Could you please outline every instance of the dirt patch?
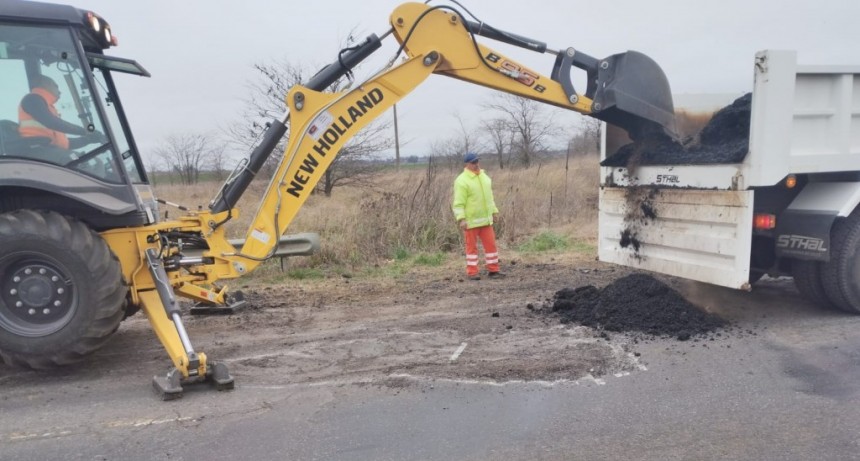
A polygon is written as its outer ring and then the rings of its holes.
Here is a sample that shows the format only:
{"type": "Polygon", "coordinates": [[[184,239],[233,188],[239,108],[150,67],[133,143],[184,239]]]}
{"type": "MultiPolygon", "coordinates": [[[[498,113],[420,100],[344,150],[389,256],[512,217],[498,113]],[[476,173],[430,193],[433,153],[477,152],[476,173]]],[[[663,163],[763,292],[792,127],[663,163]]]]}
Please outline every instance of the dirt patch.
{"type": "Polygon", "coordinates": [[[664,337],[674,337],[679,340],[687,340],[692,337],[706,334],[727,326],[726,321],[714,315],[704,312],[689,302],[669,286],[649,275],[643,274],[631,274],[616,280],[602,289],[589,285],[573,288],[566,288],[556,292],[551,310],[561,316],[562,322],[579,324],[615,332],[632,332],[664,337]]]}
{"type": "MultiPolygon", "coordinates": [[[[503,262],[504,280],[465,281],[460,260],[447,267],[416,269],[396,278],[362,279],[333,275],[323,280],[290,281],[276,285],[237,285],[247,295],[248,305],[233,315],[211,316],[184,316],[186,328],[196,348],[213,360],[227,364],[241,392],[241,386],[286,386],[316,384],[336,386],[357,384],[394,387],[417,386],[437,380],[502,383],[528,381],[543,382],[590,380],[641,370],[649,360],[636,349],[638,337],[626,334],[608,336],[614,328],[632,328],[630,322],[639,322],[642,331],[666,333],[673,324],[680,332],[679,322],[649,326],[645,311],[667,316],[681,302],[656,288],[626,287],[619,281],[632,272],[628,268],[596,262],[591,254],[537,255],[518,261],[503,262]],[[596,305],[613,316],[625,311],[632,317],[608,322],[593,312],[594,321],[572,319],[563,323],[548,304],[559,289],[584,286],[608,287],[597,291],[604,304],[596,305]],[[651,300],[624,297],[651,292],[651,300]]],[[[147,389],[152,376],[166,371],[170,363],[144,315],[138,314],[125,320],[108,345],[77,365],[62,369],[63,381],[91,388],[90,392],[113,392],[119,384],[138,391],[147,389]]],[[[7,395],[29,396],[35,386],[58,381],[49,374],[0,366],[0,380],[7,395]]],[[[694,343],[681,343],[669,338],[671,347],[693,347],[694,343]]],[[[702,331],[702,324],[687,325],[691,335],[702,331]]]]}
{"type": "Polygon", "coordinates": [[[633,168],[642,165],[705,164],[728,164],[741,162],[748,153],[752,95],[748,93],[718,111],[697,135],[678,142],[661,131],[656,131],[641,139],[623,146],[603,161],[600,165],[633,168]]]}
{"type": "MultiPolygon", "coordinates": [[[[239,383],[264,386],[304,383],[360,383],[396,387],[436,380],[470,381],[502,383],[528,381],[575,381],[640,370],[640,359],[626,338],[609,338],[599,329],[574,323],[563,324],[548,315],[539,307],[562,287],[592,284],[602,287],[629,270],[596,262],[592,255],[540,255],[523,260],[503,262],[504,280],[466,281],[459,260],[447,268],[417,268],[401,277],[370,280],[338,276],[316,281],[304,281],[275,286],[243,286],[249,306],[233,316],[187,317],[186,327],[200,349],[209,356],[227,363],[239,383]]],[[[150,370],[165,359],[156,352],[150,370]]],[[[145,321],[137,325],[147,330],[145,321]]]]}

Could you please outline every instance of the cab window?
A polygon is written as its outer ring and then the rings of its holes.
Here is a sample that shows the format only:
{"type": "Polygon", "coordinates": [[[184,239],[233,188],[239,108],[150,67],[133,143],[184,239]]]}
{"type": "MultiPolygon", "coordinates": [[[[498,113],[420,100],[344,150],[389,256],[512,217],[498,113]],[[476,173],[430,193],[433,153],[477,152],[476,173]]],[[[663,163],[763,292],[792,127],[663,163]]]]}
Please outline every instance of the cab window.
{"type": "Polygon", "coordinates": [[[86,68],[77,52],[73,35],[69,29],[61,27],[11,25],[0,23],[0,156],[25,158],[60,165],[109,182],[120,182],[120,177],[114,149],[106,136],[107,130],[98,110],[99,97],[89,84],[85,74],[86,68]]]}

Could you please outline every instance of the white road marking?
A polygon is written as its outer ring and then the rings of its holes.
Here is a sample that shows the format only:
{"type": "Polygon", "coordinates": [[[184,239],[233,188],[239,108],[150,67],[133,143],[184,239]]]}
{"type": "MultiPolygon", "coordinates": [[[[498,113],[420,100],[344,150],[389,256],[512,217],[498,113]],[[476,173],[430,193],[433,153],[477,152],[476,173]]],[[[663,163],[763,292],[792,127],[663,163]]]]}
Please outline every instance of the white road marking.
{"type": "MultiPolygon", "coordinates": [[[[46,432],[16,432],[5,434],[0,434],[0,441],[18,442],[72,436],[83,433],[87,428],[78,428],[76,429],[57,429],[46,432]]],[[[178,422],[189,421],[195,419],[190,417],[173,417],[175,418],[157,419],[127,420],[123,421],[111,421],[97,425],[98,427],[109,428],[144,427],[178,422]]]]}
{"type": "Polygon", "coordinates": [[[436,378],[430,378],[408,374],[398,373],[389,375],[389,377],[410,379],[419,382],[443,382],[461,384],[469,384],[502,387],[521,384],[538,385],[545,387],[553,387],[557,385],[571,384],[575,385],[588,384],[605,385],[606,381],[600,378],[596,378],[590,374],[576,380],[564,379],[560,379],[551,381],[543,380],[519,380],[497,381],[466,379],[436,378]]]}
{"type": "Polygon", "coordinates": [[[130,421],[114,421],[106,423],[105,426],[113,428],[126,427],[138,427],[158,425],[174,422],[179,422],[192,420],[194,418],[188,417],[176,417],[174,418],[160,419],[158,420],[150,419],[130,421]]]}
{"type": "Polygon", "coordinates": [[[32,433],[13,433],[8,436],[8,441],[16,441],[38,439],[48,438],[52,438],[69,435],[73,433],[70,431],[60,431],[58,432],[32,433]]]}
{"type": "Polygon", "coordinates": [[[450,358],[450,361],[456,361],[457,359],[465,349],[467,347],[467,343],[463,342],[450,358]]]}
{"type": "Polygon", "coordinates": [[[605,380],[601,378],[596,378],[591,374],[590,373],[576,381],[578,382],[580,381],[589,382],[589,381],[601,386],[606,384],[605,380]]]}

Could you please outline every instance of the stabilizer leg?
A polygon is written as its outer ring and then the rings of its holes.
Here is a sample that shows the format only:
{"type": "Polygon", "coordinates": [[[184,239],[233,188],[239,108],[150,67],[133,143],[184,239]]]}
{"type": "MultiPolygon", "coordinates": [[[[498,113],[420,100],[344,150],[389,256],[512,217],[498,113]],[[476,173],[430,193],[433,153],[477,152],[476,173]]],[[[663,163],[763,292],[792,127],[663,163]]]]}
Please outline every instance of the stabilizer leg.
{"type": "Polygon", "coordinates": [[[233,388],[233,379],[224,363],[207,363],[206,354],[195,352],[182,321],[179,305],[175,297],[166,272],[154,249],[146,249],[147,262],[157,291],[138,292],[142,306],[155,331],[171,358],[175,367],[164,376],[153,377],[153,387],[163,400],[171,400],[182,397],[182,385],[209,380],[213,381],[218,390],[228,390],[233,388]]]}
{"type": "Polygon", "coordinates": [[[182,397],[181,374],[179,370],[174,368],[164,376],[154,376],[152,383],[155,391],[164,401],[177,399],[182,397]]]}
{"type": "Polygon", "coordinates": [[[209,372],[207,374],[215,385],[216,389],[220,391],[231,390],[234,388],[234,378],[230,375],[226,365],[222,363],[213,363],[210,368],[209,372]]]}

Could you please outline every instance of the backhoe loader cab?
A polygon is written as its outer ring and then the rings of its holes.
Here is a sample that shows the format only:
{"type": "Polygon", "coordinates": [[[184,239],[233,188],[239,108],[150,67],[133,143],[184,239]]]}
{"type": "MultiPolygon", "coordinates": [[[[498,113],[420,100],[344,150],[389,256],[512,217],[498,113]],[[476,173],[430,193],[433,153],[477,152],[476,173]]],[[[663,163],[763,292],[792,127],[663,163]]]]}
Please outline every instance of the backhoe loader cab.
{"type": "Polygon", "coordinates": [[[93,13],[67,6],[42,3],[0,0],[0,212],[21,209],[52,210],[81,220],[96,230],[153,223],[156,217],[146,176],[115,87],[112,72],[116,71],[140,75],[149,74],[134,61],[105,56],[102,51],[117,43],[109,24],[93,13]],[[37,113],[48,111],[61,118],[65,126],[44,126],[38,114],[34,116],[24,109],[35,102],[37,113]]]}
{"type": "Polygon", "coordinates": [[[45,368],[74,362],[102,345],[127,313],[128,291],[119,259],[99,233],[115,229],[137,228],[157,223],[157,208],[114,83],[113,72],[149,75],[137,62],[105,56],[102,51],[117,43],[108,23],[95,14],[64,5],[8,0],[0,0],[0,358],[8,364],[45,368]]]}

